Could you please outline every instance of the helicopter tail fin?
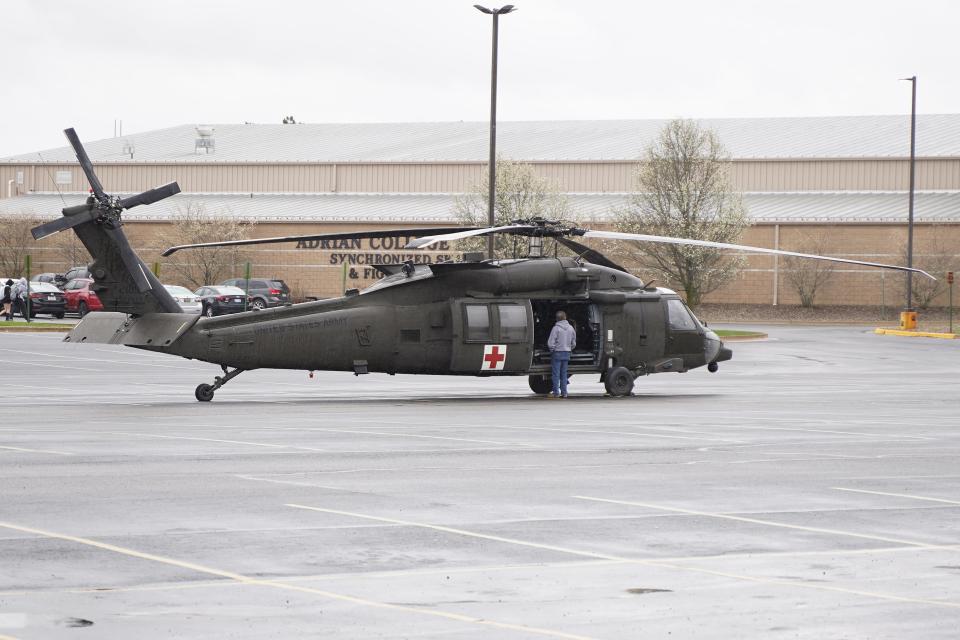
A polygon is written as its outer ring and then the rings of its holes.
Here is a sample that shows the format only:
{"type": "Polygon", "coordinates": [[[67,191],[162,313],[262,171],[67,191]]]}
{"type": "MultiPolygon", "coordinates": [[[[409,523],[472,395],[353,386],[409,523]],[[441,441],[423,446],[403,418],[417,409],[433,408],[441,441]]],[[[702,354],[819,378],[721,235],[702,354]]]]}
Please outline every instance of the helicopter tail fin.
{"type": "Polygon", "coordinates": [[[156,277],[130,246],[122,227],[90,221],[73,227],[73,231],[84,245],[94,260],[88,268],[95,283],[90,287],[97,295],[106,311],[120,312],[131,315],[140,316],[150,313],[181,313],[181,308],[156,277]]]}

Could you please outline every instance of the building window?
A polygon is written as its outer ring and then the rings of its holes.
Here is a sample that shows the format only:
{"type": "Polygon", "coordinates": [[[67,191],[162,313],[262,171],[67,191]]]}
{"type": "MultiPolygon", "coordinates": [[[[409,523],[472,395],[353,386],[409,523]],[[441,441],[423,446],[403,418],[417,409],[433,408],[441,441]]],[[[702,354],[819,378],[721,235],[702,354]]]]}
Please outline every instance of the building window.
{"type": "Polygon", "coordinates": [[[61,185],[69,185],[73,183],[72,176],[72,171],[68,170],[58,170],[55,174],[55,180],[56,184],[61,185]]]}

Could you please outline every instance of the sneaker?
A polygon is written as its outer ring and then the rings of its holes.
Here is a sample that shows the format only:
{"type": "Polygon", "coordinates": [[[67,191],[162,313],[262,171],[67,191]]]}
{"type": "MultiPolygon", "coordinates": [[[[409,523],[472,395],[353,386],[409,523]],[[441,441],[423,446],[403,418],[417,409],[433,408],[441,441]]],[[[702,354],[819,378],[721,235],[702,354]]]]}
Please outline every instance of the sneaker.
{"type": "Polygon", "coordinates": [[[552,392],[549,392],[546,397],[550,399],[553,399],[561,397],[557,395],[552,392]]]}

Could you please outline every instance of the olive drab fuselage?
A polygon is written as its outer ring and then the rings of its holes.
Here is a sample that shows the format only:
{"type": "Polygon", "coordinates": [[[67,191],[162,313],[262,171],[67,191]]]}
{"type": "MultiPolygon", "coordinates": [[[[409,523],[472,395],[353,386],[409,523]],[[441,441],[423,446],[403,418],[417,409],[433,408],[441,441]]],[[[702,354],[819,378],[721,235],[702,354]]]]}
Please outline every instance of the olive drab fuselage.
{"type": "Polygon", "coordinates": [[[200,318],[168,344],[127,344],[245,370],[264,368],[422,374],[497,375],[527,375],[550,373],[546,340],[557,310],[565,310],[577,330],[578,343],[571,360],[570,373],[603,372],[616,366],[625,367],[638,375],[663,371],[683,371],[730,357],[714,334],[694,319],[675,293],[665,289],[645,290],[640,280],[624,272],[568,258],[539,258],[507,261],[408,266],[391,270],[391,274],[364,291],[338,298],[211,318],[200,318]],[[679,323],[671,315],[686,313],[679,323]]]}

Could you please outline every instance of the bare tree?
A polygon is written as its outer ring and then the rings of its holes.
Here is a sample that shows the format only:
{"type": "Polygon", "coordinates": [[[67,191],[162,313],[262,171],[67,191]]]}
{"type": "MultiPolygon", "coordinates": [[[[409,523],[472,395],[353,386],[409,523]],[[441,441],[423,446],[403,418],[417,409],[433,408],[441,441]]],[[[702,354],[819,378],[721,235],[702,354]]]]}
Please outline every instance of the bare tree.
{"type": "MultiPolygon", "coordinates": [[[[945,276],[946,271],[960,271],[960,256],[955,245],[949,242],[950,237],[943,226],[937,224],[916,228],[913,257],[913,267],[923,269],[938,279],[932,280],[923,276],[914,275],[912,279],[912,303],[915,308],[928,309],[935,299],[947,290],[948,285],[945,276]]],[[[906,265],[908,260],[906,242],[900,248],[901,264],[906,265]]]]}
{"type": "MultiPolygon", "coordinates": [[[[239,221],[227,213],[213,215],[207,212],[202,204],[191,203],[177,209],[170,227],[160,232],[158,237],[164,246],[247,239],[251,223],[239,221]]],[[[235,266],[247,261],[247,253],[236,247],[207,247],[180,251],[167,259],[164,267],[170,270],[191,286],[196,287],[213,284],[231,275],[235,266]]]]}
{"type": "MultiPolygon", "coordinates": [[[[506,225],[515,220],[541,217],[552,220],[569,220],[572,216],[567,198],[560,193],[555,183],[538,175],[531,165],[498,157],[496,167],[496,190],[494,208],[495,225],[506,225]]],[[[484,227],[488,225],[489,175],[485,173],[481,181],[468,192],[456,198],[454,206],[455,217],[462,225],[484,227]]],[[[513,257],[515,237],[497,234],[494,238],[495,258],[513,257]]],[[[488,240],[482,237],[459,241],[459,249],[466,251],[484,251],[488,240]]]]}
{"type": "MultiPolygon", "coordinates": [[[[693,120],[673,120],[665,126],[657,138],[647,149],[637,169],[635,193],[631,195],[628,205],[615,213],[617,229],[625,232],[680,237],[736,244],[749,223],[740,195],[731,186],[729,175],[730,159],[714,133],[700,128],[693,120]]],[[[627,257],[633,259],[648,277],[665,280],[685,292],[687,303],[692,307],[698,306],[704,297],[733,278],[742,267],[744,259],[718,249],[690,246],[641,243],[636,250],[626,250],[627,257]]]]}
{"type": "Polygon", "coordinates": [[[0,276],[7,277],[19,277],[25,275],[25,257],[36,250],[37,245],[31,234],[30,230],[41,222],[32,212],[24,211],[16,215],[0,219],[0,276]]]}
{"type": "MultiPolygon", "coordinates": [[[[787,280],[798,294],[800,298],[802,307],[810,308],[814,306],[817,293],[829,280],[834,272],[836,263],[820,260],[814,260],[791,257],[786,257],[784,274],[787,280]]],[[[822,232],[816,236],[807,236],[794,248],[787,249],[795,252],[819,255],[826,255],[829,250],[826,233],[822,232]]]]}

